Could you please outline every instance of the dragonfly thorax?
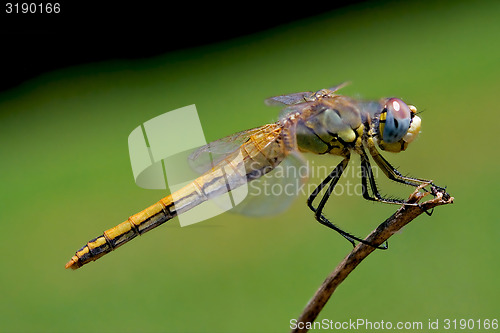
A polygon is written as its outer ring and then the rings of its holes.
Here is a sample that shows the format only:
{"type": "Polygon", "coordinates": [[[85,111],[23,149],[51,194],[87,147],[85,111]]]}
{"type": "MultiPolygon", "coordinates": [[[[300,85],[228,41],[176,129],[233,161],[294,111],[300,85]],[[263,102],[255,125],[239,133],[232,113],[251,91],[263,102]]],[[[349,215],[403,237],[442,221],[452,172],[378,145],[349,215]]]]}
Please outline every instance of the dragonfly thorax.
{"type": "Polygon", "coordinates": [[[310,109],[308,113],[303,113],[297,124],[296,132],[297,136],[297,143],[300,149],[318,154],[326,154],[345,155],[358,144],[361,144],[361,139],[364,127],[359,107],[353,100],[347,97],[338,96],[323,98],[310,105],[310,109]]]}

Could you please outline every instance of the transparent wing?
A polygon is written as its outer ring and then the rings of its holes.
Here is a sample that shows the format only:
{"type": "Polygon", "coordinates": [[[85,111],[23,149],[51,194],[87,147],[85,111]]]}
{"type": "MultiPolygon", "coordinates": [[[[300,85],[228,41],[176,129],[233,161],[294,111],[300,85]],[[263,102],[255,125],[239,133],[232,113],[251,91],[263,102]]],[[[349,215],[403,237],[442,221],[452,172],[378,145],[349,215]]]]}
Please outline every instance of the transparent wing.
{"type": "MultiPolygon", "coordinates": [[[[291,147],[292,151],[283,151],[282,153],[287,155],[277,167],[268,173],[256,179],[250,181],[246,184],[245,195],[241,198],[237,193],[240,188],[236,188],[230,194],[237,205],[230,211],[235,213],[252,216],[274,215],[286,210],[303,190],[303,186],[307,177],[307,167],[300,153],[291,147]]],[[[272,150],[267,146],[275,141],[282,128],[281,124],[269,124],[261,127],[237,133],[210,143],[198,149],[189,156],[189,163],[199,172],[204,172],[211,169],[219,163],[245,145],[248,140],[253,136],[253,142],[258,142],[259,150],[268,155],[272,150]]],[[[259,160],[252,160],[257,172],[259,169],[259,160]]],[[[248,164],[246,172],[250,172],[248,164]]]]}
{"type": "Polygon", "coordinates": [[[236,133],[209,143],[197,149],[189,155],[188,160],[189,165],[197,172],[201,174],[211,169],[229,155],[238,149],[253,135],[263,130],[263,126],[236,133]]]}
{"type": "Polygon", "coordinates": [[[251,216],[264,216],[275,215],[286,211],[300,194],[306,193],[305,186],[308,176],[307,164],[299,152],[292,152],[272,171],[265,175],[248,183],[248,192],[244,200],[231,210],[230,212],[251,216]]]}
{"type": "Polygon", "coordinates": [[[272,106],[277,105],[281,106],[286,105],[293,105],[300,104],[305,102],[312,101],[318,98],[323,97],[326,95],[330,95],[351,83],[349,82],[344,82],[339,84],[328,89],[323,89],[316,92],[302,92],[283,95],[276,96],[268,98],[265,101],[266,104],[272,106]]]}
{"type": "MultiPolygon", "coordinates": [[[[188,160],[189,165],[198,173],[202,174],[211,169],[216,165],[238,149],[249,140],[251,136],[258,135],[269,131],[275,129],[280,126],[273,124],[269,124],[263,126],[236,133],[209,143],[197,149],[189,155],[188,160]]],[[[267,143],[261,140],[261,145],[264,147],[267,143]]]]}
{"type": "Polygon", "coordinates": [[[266,99],[265,102],[267,105],[271,106],[280,105],[278,106],[288,105],[292,105],[301,103],[306,101],[305,97],[309,96],[313,93],[311,92],[298,92],[300,93],[296,93],[271,97],[266,99]]]}
{"type": "Polygon", "coordinates": [[[328,90],[332,92],[335,92],[350,84],[352,82],[348,81],[344,81],[346,82],[343,82],[335,86],[329,88],[328,90]]]}

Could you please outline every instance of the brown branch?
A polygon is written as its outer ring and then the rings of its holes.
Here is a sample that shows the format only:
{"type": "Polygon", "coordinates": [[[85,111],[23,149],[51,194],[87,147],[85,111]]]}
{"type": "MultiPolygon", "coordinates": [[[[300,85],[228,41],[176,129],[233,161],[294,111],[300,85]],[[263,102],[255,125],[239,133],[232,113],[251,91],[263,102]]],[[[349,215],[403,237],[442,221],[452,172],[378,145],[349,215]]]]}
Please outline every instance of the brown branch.
{"type": "MultiPolygon", "coordinates": [[[[325,280],[316,292],[303,311],[297,321],[296,329],[292,329],[292,332],[308,332],[308,326],[313,327],[313,323],[335,290],[344,280],[375,248],[371,246],[360,243],[344,259],[325,280]]],[[[433,187],[432,189],[435,198],[427,201],[417,206],[403,206],[399,209],[390,217],[376,228],[366,239],[370,243],[377,245],[383,244],[389,238],[403,227],[425,211],[430,211],[435,207],[453,202],[453,197],[450,197],[445,191],[440,191],[433,187]]],[[[415,191],[410,197],[408,203],[418,203],[427,193],[422,193],[418,191],[426,185],[425,183],[415,191]]]]}

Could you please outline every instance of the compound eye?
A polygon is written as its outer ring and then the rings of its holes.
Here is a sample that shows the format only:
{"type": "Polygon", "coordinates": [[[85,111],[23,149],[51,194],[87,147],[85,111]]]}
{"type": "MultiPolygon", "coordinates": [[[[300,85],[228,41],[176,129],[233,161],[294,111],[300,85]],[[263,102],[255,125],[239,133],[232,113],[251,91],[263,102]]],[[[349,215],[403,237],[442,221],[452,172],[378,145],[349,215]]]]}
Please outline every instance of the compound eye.
{"type": "Polygon", "coordinates": [[[401,100],[397,98],[389,98],[384,106],[384,110],[386,113],[385,125],[383,130],[382,137],[383,141],[388,143],[392,143],[396,142],[400,140],[404,137],[408,130],[410,126],[411,120],[411,112],[409,107],[401,100]]]}

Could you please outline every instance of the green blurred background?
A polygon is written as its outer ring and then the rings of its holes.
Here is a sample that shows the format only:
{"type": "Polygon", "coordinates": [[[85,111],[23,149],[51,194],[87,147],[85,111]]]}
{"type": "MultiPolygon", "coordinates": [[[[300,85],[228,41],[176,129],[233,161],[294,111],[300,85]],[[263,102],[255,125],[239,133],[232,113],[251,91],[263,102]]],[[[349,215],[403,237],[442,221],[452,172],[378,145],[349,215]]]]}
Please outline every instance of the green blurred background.
{"type": "MultiPolygon", "coordinates": [[[[321,314],[318,320],[422,321],[425,328],[429,320],[499,318],[498,255],[499,224],[497,211],[498,162],[497,141],[500,43],[500,1],[443,1],[432,3],[371,2],[353,5],[240,38],[135,61],[105,61],[46,73],[0,95],[0,134],[1,178],[0,219],[2,223],[0,289],[0,330],[6,332],[288,332],[291,319],[296,318],[324,278],[352,248],[341,236],[316,223],[302,196],[294,207],[280,216],[254,219],[226,213],[194,226],[180,228],[177,220],[165,225],[78,271],[66,271],[63,265],[85,242],[163,197],[166,192],[138,189],[133,180],[126,141],[131,130],[153,117],[185,105],[196,104],[208,141],[276,120],[279,109],[266,107],[262,100],[272,95],[325,88],[350,79],[351,83],[341,93],[362,98],[399,97],[423,110],[422,135],[405,153],[384,155],[404,173],[435,180],[455,197],[455,204],[437,208],[432,217],[421,216],[391,239],[389,251],[376,251],[341,285],[321,314]]],[[[357,196],[339,196],[329,202],[327,214],[343,228],[364,236],[394,211],[394,206],[370,203],[357,196]]],[[[383,192],[407,197],[412,189],[396,187],[380,179],[383,192]]],[[[313,163],[334,166],[340,158],[307,156],[313,163]]]]}

